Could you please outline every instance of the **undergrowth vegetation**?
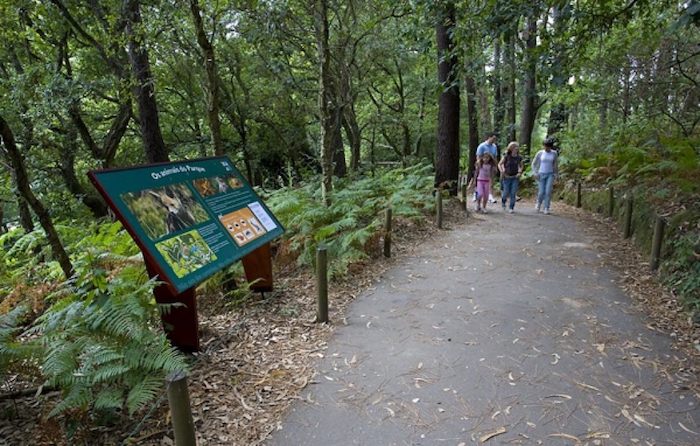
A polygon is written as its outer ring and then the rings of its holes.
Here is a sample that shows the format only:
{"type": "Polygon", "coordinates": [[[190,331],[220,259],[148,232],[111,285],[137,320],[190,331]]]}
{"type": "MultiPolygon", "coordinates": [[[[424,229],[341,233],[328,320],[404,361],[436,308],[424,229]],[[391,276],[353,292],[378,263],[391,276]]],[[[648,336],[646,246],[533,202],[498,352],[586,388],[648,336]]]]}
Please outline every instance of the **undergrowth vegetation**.
{"type": "Polygon", "coordinates": [[[629,127],[624,131],[620,129],[601,136],[601,131],[579,132],[567,136],[566,158],[562,169],[569,178],[582,181],[588,201],[584,198],[584,207],[599,212],[608,212],[608,188],[613,187],[616,195],[615,211],[618,216],[623,212],[622,201],[631,198],[634,204],[632,229],[636,243],[643,252],[650,252],[654,223],[658,215],[666,221],[665,240],[659,278],[679,299],[698,323],[700,323],[700,138],[675,137],[671,135],[655,133],[651,130],[634,134],[629,127]]]}
{"type": "Polygon", "coordinates": [[[327,207],[322,204],[320,188],[318,182],[311,182],[297,188],[284,188],[265,194],[266,203],[287,228],[275,259],[281,267],[294,262],[299,265],[314,265],[316,249],[323,246],[328,250],[329,272],[332,276],[343,275],[349,265],[366,259],[379,250],[379,240],[383,235],[384,211],[391,207],[393,218],[408,220],[422,220],[435,204],[432,193],[432,166],[423,164],[406,168],[382,171],[371,177],[350,178],[339,181],[331,196],[331,205],[327,207]]]}
{"type": "MultiPolygon", "coordinates": [[[[157,282],[148,278],[139,249],[119,223],[104,222],[80,224],[58,226],[74,267],[74,275],[67,281],[62,279],[61,268],[46,249],[44,234],[39,230],[26,234],[16,229],[0,236],[0,364],[0,385],[5,392],[32,384],[60,390],[62,398],[47,409],[48,417],[62,416],[72,423],[111,418],[109,414],[137,411],[163,391],[164,377],[168,372],[189,369],[186,357],[171,347],[161,327],[160,312],[169,310],[156,302],[152,291],[157,282]],[[83,231],[70,230],[79,226],[85,227],[83,231]]],[[[270,208],[287,230],[277,243],[276,266],[313,266],[316,248],[323,246],[329,250],[330,274],[342,276],[349,266],[375,254],[383,235],[384,211],[390,207],[396,221],[422,221],[435,203],[432,193],[433,174],[431,165],[417,165],[409,168],[381,171],[370,177],[349,178],[338,182],[332,195],[332,204],[327,207],[322,204],[318,178],[300,187],[261,192],[270,208]]],[[[226,292],[231,273],[241,273],[234,265],[203,283],[201,289],[229,300],[231,294],[226,292]]]]}

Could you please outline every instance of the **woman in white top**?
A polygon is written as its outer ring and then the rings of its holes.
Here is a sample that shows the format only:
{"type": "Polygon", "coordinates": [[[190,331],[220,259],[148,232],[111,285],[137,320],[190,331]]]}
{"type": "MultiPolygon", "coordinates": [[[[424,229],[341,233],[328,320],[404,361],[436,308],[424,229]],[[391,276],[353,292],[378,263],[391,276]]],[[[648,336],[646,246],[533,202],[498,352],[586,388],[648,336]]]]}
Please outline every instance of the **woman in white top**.
{"type": "Polygon", "coordinates": [[[551,194],[554,180],[558,175],[558,154],[553,148],[554,145],[552,139],[546,139],[543,143],[544,149],[537,152],[532,162],[532,171],[535,177],[538,181],[538,192],[536,210],[540,212],[544,201],[544,213],[549,214],[551,199],[551,194]]]}

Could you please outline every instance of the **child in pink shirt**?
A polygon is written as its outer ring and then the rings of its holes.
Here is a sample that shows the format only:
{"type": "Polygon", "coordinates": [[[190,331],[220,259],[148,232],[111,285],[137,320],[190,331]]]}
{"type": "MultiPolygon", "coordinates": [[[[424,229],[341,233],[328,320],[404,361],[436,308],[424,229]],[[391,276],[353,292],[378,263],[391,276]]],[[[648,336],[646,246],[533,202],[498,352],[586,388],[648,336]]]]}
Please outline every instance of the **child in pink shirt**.
{"type": "Polygon", "coordinates": [[[488,202],[490,187],[497,169],[496,162],[492,157],[490,153],[485,152],[481,158],[482,159],[477,160],[475,167],[476,172],[470,184],[475,184],[475,189],[477,196],[477,200],[476,211],[479,212],[487,213],[486,207],[488,202]]]}

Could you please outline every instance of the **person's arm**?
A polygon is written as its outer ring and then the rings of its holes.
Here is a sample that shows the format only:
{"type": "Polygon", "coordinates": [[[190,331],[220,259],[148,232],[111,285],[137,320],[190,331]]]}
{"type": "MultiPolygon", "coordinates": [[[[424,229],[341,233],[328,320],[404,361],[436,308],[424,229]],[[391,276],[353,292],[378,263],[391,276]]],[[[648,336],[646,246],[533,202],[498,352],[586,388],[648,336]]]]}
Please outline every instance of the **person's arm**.
{"type": "Polygon", "coordinates": [[[523,159],[524,158],[520,157],[518,168],[517,178],[518,176],[519,178],[522,174],[524,170],[524,164],[523,159]]]}
{"type": "Polygon", "coordinates": [[[553,163],[553,172],[555,176],[555,178],[557,178],[559,177],[558,166],[558,153],[554,151],[555,155],[553,163]]]}
{"type": "Polygon", "coordinates": [[[501,174],[505,174],[505,160],[506,156],[502,157],[498,164],[498,168],[501,173],[501,174]]]}
{"type": "Polygon", "coordinates": [[[468,187],[469,188],[476,185],[477,178],[478,174],[479,164],[479,160],[477,159],[474,166],[474,170],[471,176],[471,178],[469,182],[468,187]]]}
{"type": "Polygon", "coordinates": [[[538,151],[532,161],[531,166],[532,171],[535,177],[537,178],[539,177],[539,173],[538,173],[540,161],[541,151],[538,151]]]}

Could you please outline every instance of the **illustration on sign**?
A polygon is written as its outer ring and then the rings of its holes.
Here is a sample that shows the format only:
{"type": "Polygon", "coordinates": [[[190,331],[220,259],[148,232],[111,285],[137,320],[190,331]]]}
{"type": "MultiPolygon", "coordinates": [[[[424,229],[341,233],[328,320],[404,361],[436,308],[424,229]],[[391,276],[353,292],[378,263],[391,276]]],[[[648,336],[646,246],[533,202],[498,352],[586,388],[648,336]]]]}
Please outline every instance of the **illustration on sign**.
{"type": "Polygon", "coordinates": [[[124,225],[142,249],[158,263],[165,279],[179,291],[190,288],[216,272],[280,235],[283,228],[226,156],[204,159],[123,169],[93,171],[88,174],[97,188],[113,208],[124,225]]]}

